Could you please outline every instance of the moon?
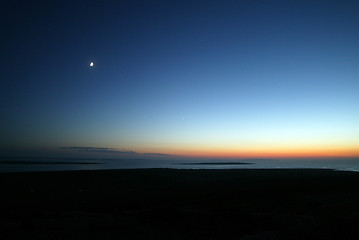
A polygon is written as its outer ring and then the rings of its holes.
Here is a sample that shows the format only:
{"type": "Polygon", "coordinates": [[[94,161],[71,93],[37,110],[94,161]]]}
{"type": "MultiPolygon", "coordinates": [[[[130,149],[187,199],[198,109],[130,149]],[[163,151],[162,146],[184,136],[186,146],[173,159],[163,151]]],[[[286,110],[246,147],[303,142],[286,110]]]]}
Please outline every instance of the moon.
{"type": "Polygon", "coordinates": [[[92,62],[91,61],[89,66],[92,67],[94,66],[94,63],[92,62]]]}

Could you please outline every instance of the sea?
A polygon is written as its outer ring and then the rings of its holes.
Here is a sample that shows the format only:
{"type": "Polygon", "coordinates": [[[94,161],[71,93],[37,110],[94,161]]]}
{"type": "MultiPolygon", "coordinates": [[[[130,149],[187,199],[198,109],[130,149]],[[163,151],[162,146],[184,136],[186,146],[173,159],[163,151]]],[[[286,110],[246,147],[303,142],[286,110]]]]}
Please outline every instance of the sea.
{"type": "Polygon", "coordinates": [[[345,171],[359,171],[359,157],[345,158],[298,158],[276,159],[189,159],[185,158],[167,159],[158,159],[154,158],[148,159],[127,159],[75,158],[60,158],[38,157],[6,157],[0,157],[0,172],[32,172],[55,171],[99,170],[133,169],[156,168],[189,169],[309,169],[329,169],[345,171]]]}

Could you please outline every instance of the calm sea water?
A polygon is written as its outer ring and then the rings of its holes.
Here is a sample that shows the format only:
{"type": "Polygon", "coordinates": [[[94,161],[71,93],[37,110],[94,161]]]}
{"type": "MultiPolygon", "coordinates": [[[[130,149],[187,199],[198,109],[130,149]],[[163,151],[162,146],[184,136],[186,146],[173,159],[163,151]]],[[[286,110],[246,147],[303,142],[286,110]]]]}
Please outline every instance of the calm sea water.
{"type": "Polygon", "coordinates": [[[25,157],[0,157],[0,172],[18,172],[41,171],[60,171],[83,170],[127,169],[146,168],[164,168],[187,169],[229,169],[248,168],[252,169],[273,168],[313,168],[330,169],[350,171],[359,171],[359,158],[329,158],[307,159],[234,159],[229,160],[217,159],[129,159],[108,159],[74,158],[47,158],[25,157]],[[241,163],[249,163],[247,164],[239,164],[241,163]]]}

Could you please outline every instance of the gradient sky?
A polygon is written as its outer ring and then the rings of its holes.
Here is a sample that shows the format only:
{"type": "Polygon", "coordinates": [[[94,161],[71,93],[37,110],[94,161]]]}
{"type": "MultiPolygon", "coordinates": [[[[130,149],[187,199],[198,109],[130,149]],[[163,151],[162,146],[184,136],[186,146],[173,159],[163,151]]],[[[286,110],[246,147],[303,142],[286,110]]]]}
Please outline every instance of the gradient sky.
{"type": "Polygon", "coordinates": [[[32,150],[45,151],[72,151],[134,153],[158,153],[191,156],[226,157],[350,156],[359,156],[359,1],[208,1],[92,1],[73,1],[7,1],[1,10],[1,30],[0,99],[1,103],[0,134],[0,149],[3,154],[32,150]],[[88,66],[92,60],[95,65],[92,69],[88,66]]]}

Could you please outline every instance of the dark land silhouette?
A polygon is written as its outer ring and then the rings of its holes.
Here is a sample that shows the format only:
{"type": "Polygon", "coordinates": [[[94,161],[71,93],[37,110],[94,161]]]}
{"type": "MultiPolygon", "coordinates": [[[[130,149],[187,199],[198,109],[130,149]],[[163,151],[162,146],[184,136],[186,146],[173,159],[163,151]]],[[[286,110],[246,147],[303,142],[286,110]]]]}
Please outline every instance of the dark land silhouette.
{"type": "Polygon", "coordinates": [[[359,224],[359,173],[317,169],[257,170],[244,169],[219,170],[137,169],[132,170],[82,171],[24,173],[0,173],[1,198],[0,203],[0,233],[3,239],[181,239],[357,239],[357,231],[359,224]]]}

